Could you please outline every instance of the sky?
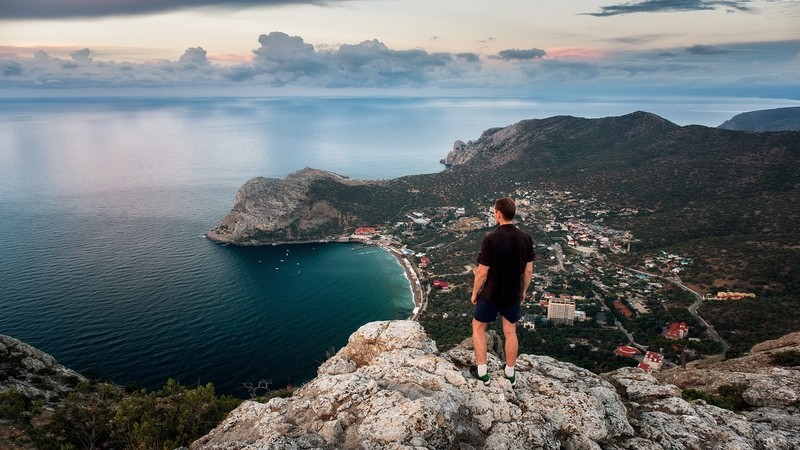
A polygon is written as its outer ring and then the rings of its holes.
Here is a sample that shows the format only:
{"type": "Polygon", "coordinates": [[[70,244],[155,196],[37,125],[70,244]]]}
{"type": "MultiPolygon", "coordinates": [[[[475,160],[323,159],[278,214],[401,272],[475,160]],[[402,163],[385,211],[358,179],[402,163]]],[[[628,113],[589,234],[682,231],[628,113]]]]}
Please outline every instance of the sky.
{"type": "Polygon", "coordinates": [[[0,0],[0,96],[36,92],[96,92],[278,93],[375,93],[475,95],[643,94],[745,96],[800,99],[800,1],[770,0],[599,0],[555,0],[141,0],[0,0]]]}

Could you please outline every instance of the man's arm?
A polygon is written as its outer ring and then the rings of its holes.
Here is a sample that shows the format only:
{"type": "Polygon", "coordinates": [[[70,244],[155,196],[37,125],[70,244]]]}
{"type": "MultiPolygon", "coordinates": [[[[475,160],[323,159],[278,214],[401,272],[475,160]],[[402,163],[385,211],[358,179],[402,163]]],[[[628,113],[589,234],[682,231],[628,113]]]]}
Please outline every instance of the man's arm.
{"type": "Polygon", "coordinates": [[[478,295],[484,284],[488,276],[489,266],[479,264],[475,271],[475,278],[471,298],[471,304],[477,304],[477,299],[478,295]]]}
{"type": "Polygon", "coordinates": [[[524,302],[527,290],[529,286],[532,279],[533,269],[533,262],[531,261],[526,264],[523,274],[523,280],[521,296],[520,303],[524,302]]]}

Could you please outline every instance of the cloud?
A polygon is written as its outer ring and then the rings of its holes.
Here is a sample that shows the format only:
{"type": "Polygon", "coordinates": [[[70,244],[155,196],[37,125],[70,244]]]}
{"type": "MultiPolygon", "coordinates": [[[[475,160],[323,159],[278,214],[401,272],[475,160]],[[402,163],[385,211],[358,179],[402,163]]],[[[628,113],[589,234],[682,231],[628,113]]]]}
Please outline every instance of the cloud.
{"type": "Polygon", "coordinates": [[[92,57],[90,56],[91,52],[88,48],[85,48],[80,50],[75,51],[70,54],[72,60],[78,63],[84,64],[92,62],[92,57]]]}
{"type": "Polygon", "coordinates": [[[378,40],[370,40],[355,44],[345,44],[333,49],[319,51],[298,36],[290,36],[281,32],[273,32],[259,37],[260,48],[253,51],[255,57],[251,67],[242,66],[233,68],[227,76],[237,80],[252,79],[259,82],[277,86],[293,83],[321,85],[327,87],[388,87],[424,85],[440,76],[464,71],[458,64],[478,62],[478,58],[469,56],[456,57],[446,53],[431,53],[421,50],[392,50],[378,40]]]}
{"type": "Polygon", "coordinates": [[[95,17],[145,14],[203,7],[230,8],[240,9],[244,7],[271,6],[294,4],[324,4],[347,0],[168,0],[125,0],[103,1],[69,0],[0,0],[0,11],[2,11],[2,19],[53,19],[83,17],[95,17]]]}
{"type": "MultiPolygon", "coordinates": [[[[251,59],[218,64],[203,47],[189,47],[179,58],[138,63],[109,61],[89,49],[29,49],[0,46],[0,92],[18,88],[31,89],[130,88],[185,88],[201,92],[214,91],[288,88],[295,92],[305,89],[390,89],[421,90],[487,92],[499,91],[522,94],[531,90],[588,89],[625,89],[635,86],[649,86],[663,93],[688,86],[710,88],[721,92],[729,86],[738,86],[739,92],[746,86],[780,87],[782,92],[800,92],[800,83],[797,79],[799,41],[743,43],[714,46],[697,44],[687,48],[637,49],[598,52],[591,49],[508,49],[486,58],[474,53],[433,53],[418,49],[404,50],[393,49],[376,39],[350,44],[316,47],[300,37],[279,32],[260,35],[251,59]]],[[[766,91],[753,90],[751,96],[766,91]]]]}
{"type": "Polygon", "coordinates": [[[602,6],[600,12],[584,14],[600,17],[604,17],[625,14],[638,13],[671,12],[680,12],[710,10],[723,9],[739,11],[751,11],[748,6],[749,0],[733,0],[729,1],[713,0],[642,0],[607,6],[602,6]]]}
{"type": "Polygon", "coordinates": [[[480,58],[478,54],[474,53],[458,53],[454,55],[457,58],[462,59],[467,62],[476,63],[480,62],[480,58]]]}
{"type": "Polygon", "coordinates": [[[686,52],[693,55],[709,56],[714,55],[721,55],[729,53],[729,51],[715,46],[709,45],[701,45],[697,44],[699,45],[694,45],[686,49],[686,52]]]}
{"type": "Polygon", "coordinates": [[[546,51],[538,48],[532,48],[530,49],[509,49],[500,51],[497,55],[491,56],[491,58],[509,61],[510,60],[529,60],[540,59],[546,56],[546,51]]]}
{"type": "Polygon", "coordinates": [[[184,53],[179,59],[179,63],[185,66],[192,66],[197,67],[208,66],[209,62],[207,58],[207,52],[201,47],[193,47],[187,49],[184,53]]]}

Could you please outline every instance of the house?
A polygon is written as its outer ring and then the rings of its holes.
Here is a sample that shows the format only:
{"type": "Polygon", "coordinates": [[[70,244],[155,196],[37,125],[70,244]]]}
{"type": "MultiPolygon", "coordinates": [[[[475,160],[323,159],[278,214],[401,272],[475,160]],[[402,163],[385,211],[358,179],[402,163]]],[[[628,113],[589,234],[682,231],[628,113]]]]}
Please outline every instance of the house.
{"type": "Polygon", "coordinates": [[[434,280],[433,283],[433,287],[436,289],[446,289],[449,287],[449,283],[443,280],[434,280]]]}
{"type": "Polygon", "coordinates": [[[668,328],[664,333],[665,338],[675,340],[684,339],[688,336],[689,328],[685,322],[681,322],[677,323],[671,323],[668,328]]]}
{"type": "Polygon", "coordinates": [[[643,359],[642,363],[647,365],[653,370],[657,370],[661,368],[663,361],[663,355],[650,351],[648,351],[645,355],[644,359],[643,359]]]}

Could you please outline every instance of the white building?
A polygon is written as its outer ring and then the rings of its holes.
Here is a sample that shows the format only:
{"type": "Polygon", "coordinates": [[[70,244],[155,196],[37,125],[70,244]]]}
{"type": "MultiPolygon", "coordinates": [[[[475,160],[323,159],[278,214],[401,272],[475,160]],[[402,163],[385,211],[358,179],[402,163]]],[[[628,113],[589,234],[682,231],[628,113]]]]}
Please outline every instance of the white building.
{"type": "Polygon", "coordinates": [[[573,325],[575,317],[575,302],[573,299],[559,298],[553,298],[548,302],[547,317],[550,321],[567,325],[573,325]]]}

